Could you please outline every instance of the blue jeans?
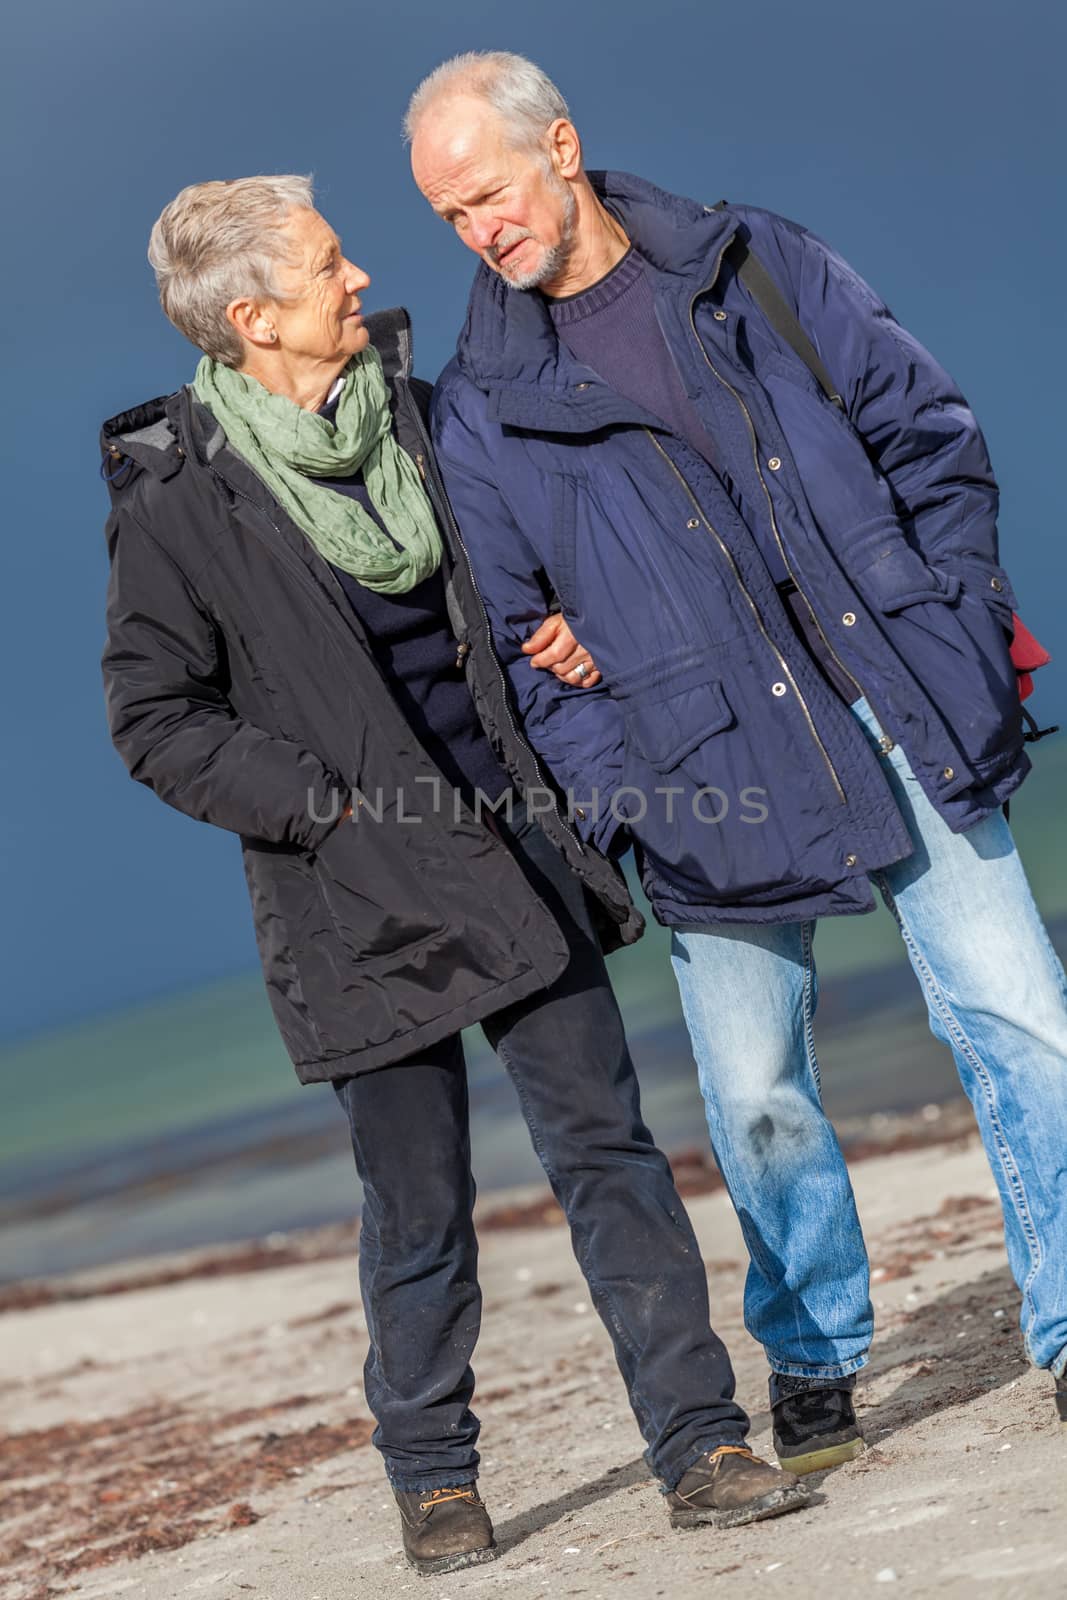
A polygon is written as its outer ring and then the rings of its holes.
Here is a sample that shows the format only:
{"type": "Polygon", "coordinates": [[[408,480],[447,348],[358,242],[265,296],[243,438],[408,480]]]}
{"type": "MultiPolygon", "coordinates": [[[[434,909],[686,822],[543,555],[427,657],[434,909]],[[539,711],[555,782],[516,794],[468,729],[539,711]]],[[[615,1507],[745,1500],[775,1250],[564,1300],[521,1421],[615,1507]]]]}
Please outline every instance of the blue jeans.
{"type": "MultiPolygon", "coordinates": [[[[745,1297],[746,1323],[777,1373],[826,1378],[848,1375],[865,1364],[873,1325],[866,1252],[845,1162],[821,1103],[813,1031],[817,992],[812,923],[771,926],[723,925],[713,931],[674,930],[672,960],[698,1067],[712,1144],[740,1220],[751,1257],[745,1297]]],[[[871,876],[897,922],[925,996],[932,1032],[951,1047],[1000,1193],[1010,1265],[1022,1295],[1021,1325],[1028,1359],[1060,1376],[1067,1367],[1067,981],[1039,916],[1007,824],[999,812],[962,834],[954,834],[930,805],[899,746],[881,759],[916,848],[908,858],[871,876]]],[[[852,707],[877,749],[877,724],[865,699],[852,707]]]]}
{"type": "MultiPolygon", "coordinates": [[[[707,1280],[699,1247],[666,1161],[641,1117],[638,1087],[620,1016],[579,882],[536,824],[527,823],[520,807],[505,838],[537,893],[552,908],[571,948],[571,963],[553,986],[486,1019],[483,1029],[510,1075],[536,1151],[569,1223],[574,1252],[611,1340],[653,1472],[669,1490],[705,1451],[744,1440],[749,1420],[733,1399],[735,1381],[725,1348],[709,1326],[707,1280]]],[[[395,1489],[417,1491],[462,1484],[477,1477],[479,1424],[470,1406],[475,1379],[470,1365],[481,1322],[466,1073],[461,1039],[456,1035],[408,1060],[335,1083],[348,1120],[364,1194],[360,1246],[360,1279],[370,1344],[365,1370],[366,1400],[378,1424],[374,1439],[395,1489]]],[[[574,1408],[560,1413],[560,1449],[569,1432],[587,1425],[574,1408]]],[[[548,1392],[530,1399],[533,1408],[553,1400],[548,1392]]]]}

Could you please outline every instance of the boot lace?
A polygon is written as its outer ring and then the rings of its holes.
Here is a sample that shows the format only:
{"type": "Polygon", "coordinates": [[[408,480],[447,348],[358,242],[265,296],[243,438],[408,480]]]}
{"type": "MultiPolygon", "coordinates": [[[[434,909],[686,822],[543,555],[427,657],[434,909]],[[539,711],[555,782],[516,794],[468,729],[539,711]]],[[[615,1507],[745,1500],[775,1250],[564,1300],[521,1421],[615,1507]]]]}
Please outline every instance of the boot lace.
{"type": "Polygon", "coordinates": [[[708,1458],[714,1470],[717,1470],[727,1455],[738,1455],[758,1465],[766,1464],[747,1447],[739,1446],[724,1445],[710,1452],[708,1458]]]}
{"type": "Polygon", "coordinates": [[[457,1500],[467,1500],[472,1504],[476,1504],[476,1496],[474,1490],[467,1488],[454,1487],[437,1489],[431,1492],[429,1498],[420,1502],[420,1510],[427,1511],[446,1502],[457,1500]]]}

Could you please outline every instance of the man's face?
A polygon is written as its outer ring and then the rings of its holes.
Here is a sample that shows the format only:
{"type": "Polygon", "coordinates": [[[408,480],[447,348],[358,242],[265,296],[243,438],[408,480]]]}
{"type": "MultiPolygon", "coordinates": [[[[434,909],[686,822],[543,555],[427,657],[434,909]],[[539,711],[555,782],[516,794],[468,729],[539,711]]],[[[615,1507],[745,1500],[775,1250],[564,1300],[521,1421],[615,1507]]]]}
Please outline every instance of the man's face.
{"type": "Polygon", "coordinates": [[[480,100],[457,98],[429,108],[420,121],[412,145],[412,167],[416,183],[437,214],[453,226],[462,242],[475,252],[513,288],[524,289],[550,285],[566,265],[573,239],[576,203],[569,185],[555,172],[547,153],[515,149],[507,143],[500,118],[480,100]]]}
{"type": "Polygon", "coordinates": [[[272,303],[271,314],[283,350],[298,358],[303,357],[317,362],[347,359],[365,348],[370,340],[361,316],[358,293],[370,284],[369,276],[345,257],[335,231],[317,211],[301,209],[291,212],[282,229],[289,259],[276,264],[275,281],[284,298],[272,303]]]}

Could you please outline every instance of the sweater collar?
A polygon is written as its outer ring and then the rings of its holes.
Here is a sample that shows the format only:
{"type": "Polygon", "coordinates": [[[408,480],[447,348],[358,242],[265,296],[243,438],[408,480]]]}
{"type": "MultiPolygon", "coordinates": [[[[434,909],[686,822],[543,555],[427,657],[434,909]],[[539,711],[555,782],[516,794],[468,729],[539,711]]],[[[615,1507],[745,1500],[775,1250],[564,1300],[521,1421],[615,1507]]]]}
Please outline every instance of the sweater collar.
{"type": "Polygon", "coordinates": [[[574,294],[559,298],[544,296],[555,328],[571,325],[613,305],[642,278],[645,270],[643,259],[632,244],[625,254],[604,276],[588,287],[574,294]]]}

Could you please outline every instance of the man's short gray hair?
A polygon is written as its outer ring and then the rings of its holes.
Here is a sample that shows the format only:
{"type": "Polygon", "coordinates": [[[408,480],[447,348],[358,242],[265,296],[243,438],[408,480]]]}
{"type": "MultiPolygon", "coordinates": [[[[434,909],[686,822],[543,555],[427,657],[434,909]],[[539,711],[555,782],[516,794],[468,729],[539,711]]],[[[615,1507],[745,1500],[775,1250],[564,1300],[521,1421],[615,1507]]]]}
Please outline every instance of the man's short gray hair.
{"type": "Polygon", "coordinates": [[[232,368],[242,365],[244,345],[225,315],[227,306],[236,299],[281,299],[274,280],[275,263],[289,257],[279,231],[293,210],[315,208],[312,178],[300,175],[276,175],[200,183],[186,187],[165,208],[151,230],[148,258],[156,276],[161,305],[168,318],[189,340],[209,356],[232,368]]]}
{"type": "Polygon", "coordinates": [[[410,100],[403,124],[404,139],[411,143],[419,120],[432,103],[450,96],[470,95],[485,101],[500,115],[508,142],[517,149],[541,149],[548,127],[559,118],[569,118],[569,106],[560,91],[542,70],[524,56],[507,52],[490,51],[463,53],[443,62],[420,83],[410,100]]]}

